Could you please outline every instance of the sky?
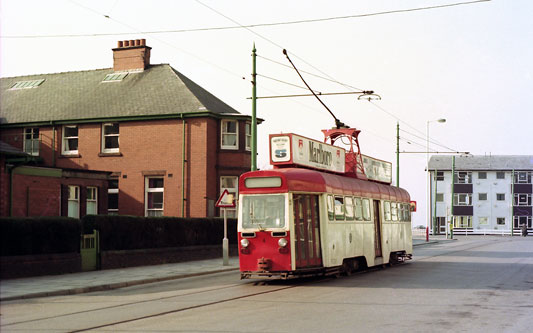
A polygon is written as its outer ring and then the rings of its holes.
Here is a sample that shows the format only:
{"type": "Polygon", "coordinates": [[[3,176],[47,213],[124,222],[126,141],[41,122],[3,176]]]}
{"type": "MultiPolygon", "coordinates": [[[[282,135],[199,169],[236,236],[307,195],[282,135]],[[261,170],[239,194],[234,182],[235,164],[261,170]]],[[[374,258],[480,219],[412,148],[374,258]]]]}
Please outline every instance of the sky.
{"type": "MultiPolygon", "coordinates": [[[[282,52],[284,48],[311,88],[324,93],[358,92],[372,89],[381,99],[359,99],[357,94],[323,96],[322,100],[341,121],[362,131],[359,137],[362,154],[393,162],[393,178],[396,178],[396,125],[400,125],[400,183],[418,203],[418,210],[413,216],[413,225],[426,225],[427,153],[428,127],[430,140],[429,154],[457,152],[468,152],[475,155],[533,155],[533,19],[533,2],[529,0],[464,1],[458,0],[383,0],[300,1],[272,0],[267,1],[225,0],[138,1],[134,0],[1,0],[0,5],[0,77],[6,77],[108,68],[112,66],[112,48],[116,47],[117,41],[144,38],[151,47],[151,63],[170,65],[243,114],[251,115],[251,97],[252,47],[257,48],[257,96],[303,94],[309,93],[282,52]]],[[[268,135],[276,133],[295,133],[318,140],[324,139],[321,130],[334,127],[334,119],[313,96],[257,100],[257,116],[265,120],[258,128],[258,165],[260,169],[269,168],[268,135]]]]}

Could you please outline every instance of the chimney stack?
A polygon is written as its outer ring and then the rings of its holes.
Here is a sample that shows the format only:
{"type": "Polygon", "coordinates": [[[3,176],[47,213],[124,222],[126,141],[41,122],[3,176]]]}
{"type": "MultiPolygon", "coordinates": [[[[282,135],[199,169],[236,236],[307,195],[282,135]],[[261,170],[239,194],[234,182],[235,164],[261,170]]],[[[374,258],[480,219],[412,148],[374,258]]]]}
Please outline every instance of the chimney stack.
{"type": "Polygon", "coordinates": [[[130,40],[118,41],[116,48],[113,48],[113,70],[116,72],[138,70],[145,70],[150,64],[150,53],[151,47],[146,46],[146,39],[137,39],[135,40],[130,40]]]}

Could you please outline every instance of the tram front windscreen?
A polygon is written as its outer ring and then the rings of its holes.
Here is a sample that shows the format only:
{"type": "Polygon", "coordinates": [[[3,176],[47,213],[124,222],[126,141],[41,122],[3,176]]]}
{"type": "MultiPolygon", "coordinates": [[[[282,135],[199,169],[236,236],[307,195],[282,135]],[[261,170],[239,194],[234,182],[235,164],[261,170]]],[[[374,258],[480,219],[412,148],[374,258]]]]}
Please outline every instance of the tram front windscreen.
{"type": "Polygon", "coordinates": [[[281,228],[285,227],[285,206],[286,196],[282,194],[278,194],[274,195],[245,195],[242,199],[242,229],[253,228],[266,229],[269,228],[281,228]]]}

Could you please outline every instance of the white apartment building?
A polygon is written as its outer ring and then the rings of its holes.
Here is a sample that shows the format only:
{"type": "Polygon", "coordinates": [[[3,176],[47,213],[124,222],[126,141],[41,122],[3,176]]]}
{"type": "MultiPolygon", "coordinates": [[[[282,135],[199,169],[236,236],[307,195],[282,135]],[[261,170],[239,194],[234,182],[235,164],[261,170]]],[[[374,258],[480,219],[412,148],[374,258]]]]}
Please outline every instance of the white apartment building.
{"type": "Polygon", "coordinates": [[[520,227],[527,223],[528,229],[532,230],[532,206],[533,186],[532,182],[533,166],[533,155],[509,155],[475,156],[471,155],[451,156],[435,155],[430,158],[428,166],[429,171],[430,211],[431,230],[433,234],[441,234],[445,233],[451,222],[456,233],[519,233],[520,227]]]}

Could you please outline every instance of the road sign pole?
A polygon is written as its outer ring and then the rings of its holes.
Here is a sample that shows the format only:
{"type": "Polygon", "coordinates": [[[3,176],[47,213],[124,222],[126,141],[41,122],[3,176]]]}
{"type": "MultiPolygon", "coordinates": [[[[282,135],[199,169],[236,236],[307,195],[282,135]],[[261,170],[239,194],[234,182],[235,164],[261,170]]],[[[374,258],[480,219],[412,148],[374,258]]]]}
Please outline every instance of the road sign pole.
{"type": "Polygon", "coordinates": [[[223,209],[224,221],[224,229],[223,248],[223,266],[229,266],[229,242],[227,236],[227,221],[226,208],[221,208],[223,209]]]}

